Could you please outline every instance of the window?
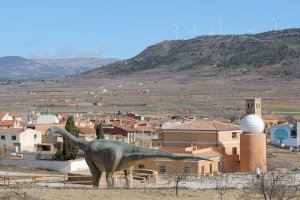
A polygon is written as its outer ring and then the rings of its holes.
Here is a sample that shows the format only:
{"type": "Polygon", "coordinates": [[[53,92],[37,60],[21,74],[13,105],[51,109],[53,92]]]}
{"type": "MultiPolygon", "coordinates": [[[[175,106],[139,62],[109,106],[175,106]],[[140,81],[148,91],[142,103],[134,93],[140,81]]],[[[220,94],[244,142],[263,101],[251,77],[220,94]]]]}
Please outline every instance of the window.
{"type": "Polygon", "coordinates": [[[233,148],[232,149],[232,154],[235,155],[237,154],[237,148],[235,147],[233,148]]]}
{"type": "Polygon", "coordinates": [[[5,135],[1,135],[1,140],[5,140],[5,135]]]}
{"type": "Polygon", "coordinates": [[[221,162],[218,162],[218,172],[222,172],[222,167],[221,162]]]}
{"type": "Polygon", "coordinates": [[[203,166],[201,166],[201,174],[204,174],[205,172],[205,167],[203,166]]]}
{"type": "Polygon", "coordinates": [[[210,164],[210,172],[212,175],[212,164],[210,164]]]}
{"type": "Polygon", "coordinates": [[[189,167],[185,166],[184,168],[184,172],[185,174],[189,174],[190,172],[190,171],[189,167]]]}
{"type": "Polygon", "coordinates": [[[165,173],[166,171],[166,167],[164,166],[160,166],[160,173],[165,173]]]}
{"type": "Polygon", "coordinates": [[[236,132],[232,132],[232,138],[237,138],[237,133],[236,132]]]}
{"type": "Polygon", "coordinates": [[[13,135],[12,138],[12,140],[16,140],[16,136],[13,135]]]}
{"type": "Polygon", "coordinates": [[[34,139],[38,138],[37,137],[37,134],[34,134],[34,139]]]}
{"type": "Polygon", "coordinates": [[[250,108],[250,103],[248,103],[248,108],[250,108]]]}
{"type": "Polygon", "coordinates": [[[295,125],[291,131],[291,138],[297,138],[297,130],[295,125]]]}
{"type": "Polygon", "coordinates": [[[139,165],[139,167],[138,165],[139,169],[144,169],[145,167],[145,165],[139,165]]]}

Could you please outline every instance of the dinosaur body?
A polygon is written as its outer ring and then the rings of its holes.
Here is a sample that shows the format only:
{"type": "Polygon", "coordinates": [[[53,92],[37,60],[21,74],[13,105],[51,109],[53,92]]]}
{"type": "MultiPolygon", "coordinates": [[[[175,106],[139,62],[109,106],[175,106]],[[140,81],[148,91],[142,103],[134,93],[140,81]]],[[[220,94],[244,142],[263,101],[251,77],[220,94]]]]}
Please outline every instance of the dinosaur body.
{"type": "Polygon", "coordinates": [[[208,160],[203,158],[191,156],[178,156],[168,152],[159,150],[140,148],[142,147],[137,147],[131,144],[120,141],[111,141],[102,139],[91,141],[92,142],[83,141],[74,136],[65,130],[58,127],[50,127],[46,133],[46,137],[49,137],[51,135],[58,134],[64,138],[70,141],[79,148],[84,151],[85,155],[85,159],[90,169],[92,176],[93,187],[99,187],[99,182],[102,172],[106,172],[106,179],[108,188],[114,187],[114,184],[112,176],[115,171],[119,171],[124,170],[127,185],[128,189],[132,187],[132,175],[133,165],[137,162],[145,159],[154,158],[166,158],[174,160],[208,160]]]}

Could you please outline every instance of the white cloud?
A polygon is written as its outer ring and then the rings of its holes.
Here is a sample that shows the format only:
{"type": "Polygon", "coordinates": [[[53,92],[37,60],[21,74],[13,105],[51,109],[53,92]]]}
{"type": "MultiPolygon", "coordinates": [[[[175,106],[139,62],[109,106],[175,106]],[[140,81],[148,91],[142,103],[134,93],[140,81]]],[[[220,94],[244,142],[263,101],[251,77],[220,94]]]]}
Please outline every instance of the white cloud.
{"type": "Polygon", "coordinates": [[[76,50],[73,46],[69,44],[65,44],[60,48],[53,51],[43,51],[35,52],[27,56],[30,58],[63,58],[82,57],[100,57],[102,53],[102,47],[99,45],[96,46],[96,47],[79,51],[76,50]]]}
{"type": "Polygon", "coordinates": [[[99,57],[101,55],[102,51],[102,47],[99,45],[98,44],[95,48],[87,49],[80,52],[80,56],[85,57],[99,57]]]}

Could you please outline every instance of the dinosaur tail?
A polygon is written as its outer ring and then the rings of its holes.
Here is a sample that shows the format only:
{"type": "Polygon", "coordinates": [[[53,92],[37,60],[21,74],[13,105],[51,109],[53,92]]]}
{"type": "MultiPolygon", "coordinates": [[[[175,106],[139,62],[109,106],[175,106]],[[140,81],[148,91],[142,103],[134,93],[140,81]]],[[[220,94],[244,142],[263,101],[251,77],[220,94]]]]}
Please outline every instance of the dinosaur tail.
{"type": "Polygon", "coordinates": [[[212,161],[209,159],[197,156],[189,155],[176,155],[172,153],[165,151],[152,149],[136,148],[136,152],[135,150],[131,155],[132,156],[134,160],[140,160],[150,158],[166,158],[172,160],[201,160],[212,161]]]}

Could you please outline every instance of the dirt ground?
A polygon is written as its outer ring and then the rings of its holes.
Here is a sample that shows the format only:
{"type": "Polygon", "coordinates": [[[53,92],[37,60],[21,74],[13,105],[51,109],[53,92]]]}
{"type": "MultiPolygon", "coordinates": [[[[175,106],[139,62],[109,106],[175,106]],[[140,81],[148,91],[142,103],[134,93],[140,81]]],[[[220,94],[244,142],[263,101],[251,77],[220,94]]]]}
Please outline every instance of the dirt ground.
{"type": "Polygon", "coordinates": [[[296,167],[300,167],[300,152],[292,152],[288,149],[271,148],[267,148],[267,162],[270,167],[273,167],[280,168],[284,167],[288,169],[295,169],[296,167]]]}
{"type": "MultiPolygon", "coordinates": [[[[31,189],[23,189],[19,190],[11,189],[0,189],[0,199],[43,199],[48,200],[56,199],[73,200],[78,199],[82,200],[89,199],[103,199],[107,200],[112,199],[137,200],[144,199],[142,200],[163,199],[169,200],[178,199],[187,199],[191,200],[195,199],[199,200],[206,199],[204,200],[216,199],[220,199],[216,190],[200,190],[184,189],[180,189],[178,197],[176,197],[174,189],[113,189],[48,189],[41,189],[33,188],[31,189]]],[[[239,199],[242,194],[243,196],[243,190],[230,190],[224,195],[224,199],[228,200],[239,199]]]]}

